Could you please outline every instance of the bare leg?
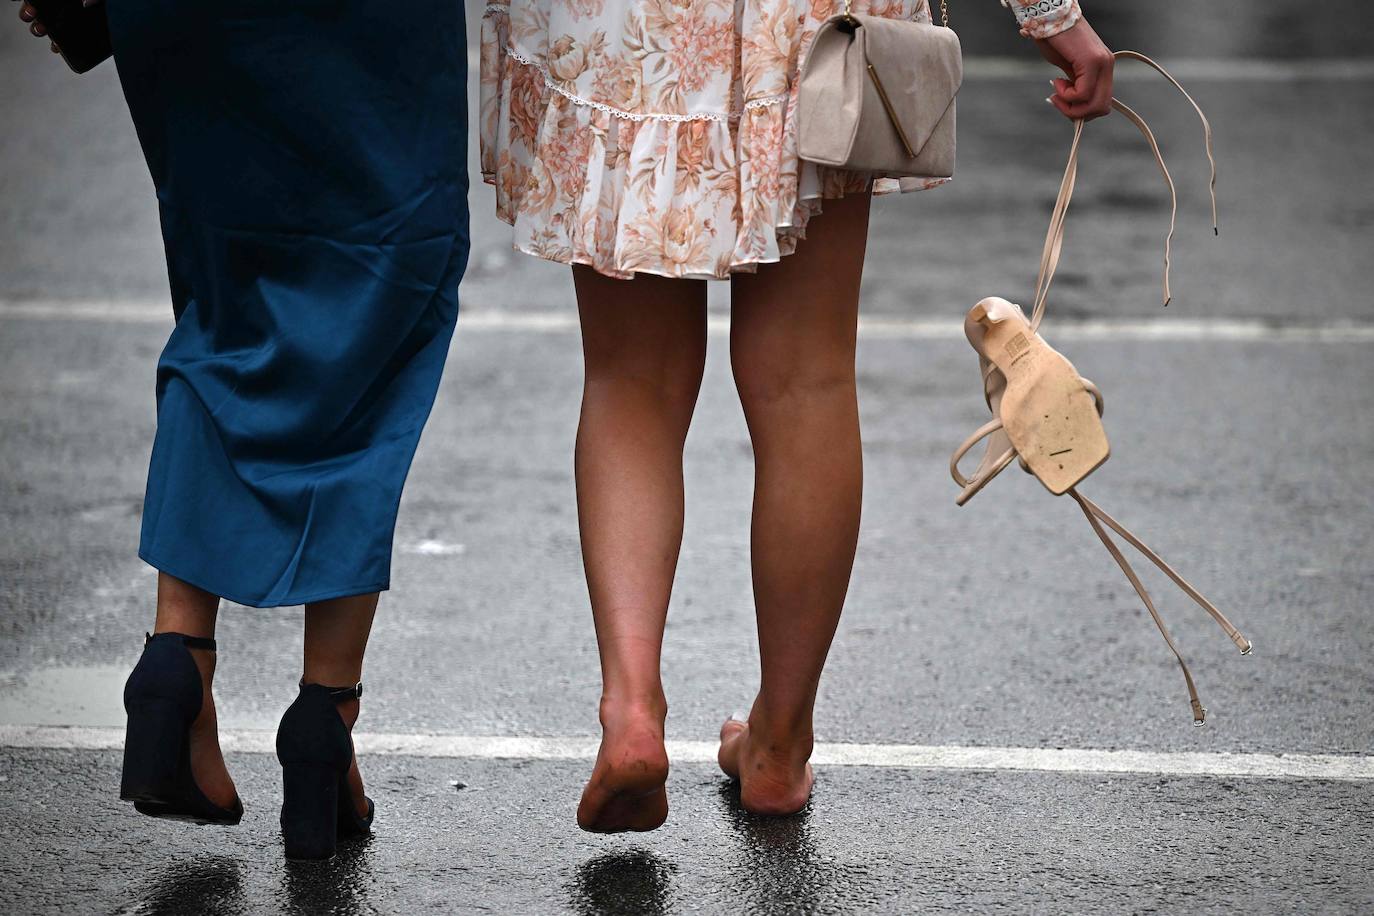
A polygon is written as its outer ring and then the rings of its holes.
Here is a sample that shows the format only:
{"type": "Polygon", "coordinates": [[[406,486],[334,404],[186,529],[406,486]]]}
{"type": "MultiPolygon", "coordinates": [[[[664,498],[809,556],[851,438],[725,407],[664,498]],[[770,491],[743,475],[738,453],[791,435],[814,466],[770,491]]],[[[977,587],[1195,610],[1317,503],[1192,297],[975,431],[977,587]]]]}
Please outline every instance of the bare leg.
{"type": "MultiPolygon", "coordinates": [[[[351,686],[361,681],[364,656],[379,598],[377,592],[307,604],[305,611],[303,681],[333,687],[351,686]]],[[[366,818],[368,808],[356,754],[348,771],[351,793],[359,815],[366,818]]],[[[337,705],[339,712],[347,727],[352,730],[360,711],[360,700],[351,699],[337,705]]]]}
{"type": "MultiPolygon", "coordinates": [[[[190,649],[201,676],[203,693],[202,708],[189,730],[190,759],[193,778],[208,800],[224,809],[230,807],[237,796],[234,784],[227,770],[218,739],[216,710],[212,691],[217,653],[201,649],[190,649]]],[[[173,632],[195,637],[214,638],[219,602],[218,597],[159,571],[154,633],[173,632]]]]}
{"type": "Polygon", "coordinates": [[[733,371],[754,447],[756,475],[752,531],[752,563],[761,660],[761,685],[746,724],[730,721],[722,727],[719,763],[727,774],[740,779],[743,807],[761,814],[790,814],[806,806],[811,788],[812,715],[820,676],[843,608],[857,541],[861,508],[862,464],[854,366],[859,289],[867,231],[869,195],[857,195],[827,202],[795,255],[733,280],[731,350],[733,371]]]}
{"type": "Polygon", "coordinates": [[[631,280],[612,280],[580,266],[574,269],[583,337],[585,385],[576,449],[576,480],[583,555],[599,648],[603,680],[600,714],[603,742],[577,812],[581,828],[599,832],[654,829],[666,820],[668,759],[663,744],[667,706],[659,671],[662,636],[682,536],[684,508],[682,450],[702,378],[706,346],[705,289],[703,282],[644,276],[631,280]]]}

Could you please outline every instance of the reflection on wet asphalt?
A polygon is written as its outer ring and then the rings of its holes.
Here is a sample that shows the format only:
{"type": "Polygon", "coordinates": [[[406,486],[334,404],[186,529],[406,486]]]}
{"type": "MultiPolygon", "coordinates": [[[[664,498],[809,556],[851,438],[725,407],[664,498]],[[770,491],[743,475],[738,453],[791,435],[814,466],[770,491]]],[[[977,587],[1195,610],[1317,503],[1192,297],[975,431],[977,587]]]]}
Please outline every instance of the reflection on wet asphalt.
{"type": "Polygon", "coordinates": [[[669,861],[647,850],[635,848],[625,851],[599,855],[577,866],[575,879],[570,885],[570,901],[573,910],[582,916],[635,916],[660,916],[667,913],[671,879],[676,867],[669,861]]]}
{"type": "Polygon", "coordinates": [[[246,904],[241,862],[227,856],[185,859],[172,856],[158,873],[136,884],[130,891],[135,902],[116,911],[120,914],[144,916],[195,916],[228,912],[244,912],[246,904]]]}
{"type": "Polygon", "coordinates": [[[328,913],[337,916],[354,916],[378,911],[377,902],[369,900],[369,888],[372,882],[370,852],[373,836],[341,842],[335,857],[327,862],[286,862],[284,878],[285,892],[284,897],[292,911],[303,914],[328,913]]]}

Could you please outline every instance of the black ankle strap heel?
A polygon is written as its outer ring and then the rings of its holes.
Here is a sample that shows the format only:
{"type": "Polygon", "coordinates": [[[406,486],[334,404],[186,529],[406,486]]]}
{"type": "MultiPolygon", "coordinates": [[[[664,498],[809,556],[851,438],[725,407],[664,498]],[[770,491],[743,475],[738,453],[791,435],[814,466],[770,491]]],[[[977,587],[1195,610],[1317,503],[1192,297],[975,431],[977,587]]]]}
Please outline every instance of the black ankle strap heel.
{"type": "Polygon", "coordinates": [[[203,702],[201,675],[189,650],[216,651],[215,640],[171,632],[146,635],[144,652],[125,685],[124,704],[128,717],[121,780],[120,799],[133,802],[137,811],[148,816],[193,822],[202,825],[236,825],[242,820],[243,806],[237,797],[230,808],[222,808],[208,800],[195,782],[190,763],[189,729],[200,712],[203,702]]]}
{"type": "Polygon", "coordinates": [[[367,817],[359,817],[347,776],[355,754],[350,732],[337,709],[338,704],[362,697],[362,682],[347,688],[301,683],[299,696],[282,717],[276,740],[277,756],[283,768],[284,788],[281,823],[286,859],[325,860],[335,855],[339,839],[369,835],[375,812],[373,801],[367,797],[367,817]]]}

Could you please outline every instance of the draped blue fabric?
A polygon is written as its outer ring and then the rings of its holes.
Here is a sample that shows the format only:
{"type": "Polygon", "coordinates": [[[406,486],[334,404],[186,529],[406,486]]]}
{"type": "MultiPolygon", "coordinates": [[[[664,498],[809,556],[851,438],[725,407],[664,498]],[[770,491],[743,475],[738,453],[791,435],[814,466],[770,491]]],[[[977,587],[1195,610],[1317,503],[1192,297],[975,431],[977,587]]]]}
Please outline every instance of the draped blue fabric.
{"type": "Polygon", "coordinates": [[[159,201],[176,325],[157,364],[157,425],[145,501],[140,557],[160,570],[239,603],[270,608],[388,588],[392,539],[402,486],[436,393],[458,310],[457,288],[468,254],[466,151],[466,46],[462,4],[449,0],[413,0],[402,6],[344,0],[107,0],[116,63],[159,201]]]}

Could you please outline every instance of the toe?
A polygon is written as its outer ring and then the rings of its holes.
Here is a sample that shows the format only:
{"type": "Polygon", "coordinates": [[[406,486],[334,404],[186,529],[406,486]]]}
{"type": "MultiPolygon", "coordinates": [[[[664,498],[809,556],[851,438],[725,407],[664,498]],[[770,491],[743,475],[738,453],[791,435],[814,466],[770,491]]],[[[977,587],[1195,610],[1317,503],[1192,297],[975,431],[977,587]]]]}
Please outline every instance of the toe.
{"type": "Polygon", "coordinates": [[[718,764],[723,772],[732,779],[738,779],[740,772],[740,752],[748,727],[746,722],[732,718],[723,723],[720,732],[720,744],[718,752],[718,764]]]}

